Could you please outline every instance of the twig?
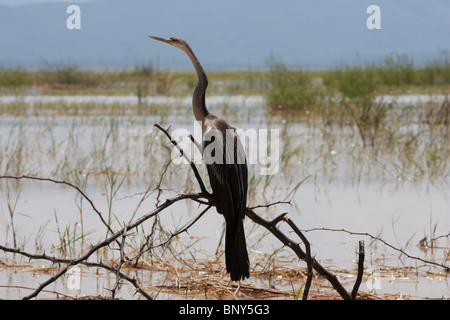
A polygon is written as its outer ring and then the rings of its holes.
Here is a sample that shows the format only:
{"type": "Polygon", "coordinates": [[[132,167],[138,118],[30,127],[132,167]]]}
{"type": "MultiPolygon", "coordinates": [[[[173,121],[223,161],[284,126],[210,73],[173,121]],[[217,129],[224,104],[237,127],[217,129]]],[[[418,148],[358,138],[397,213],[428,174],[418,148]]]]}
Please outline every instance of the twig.
{"type": "Polygon", "coordinates": [[[281,204],[286,204],[291,205],[291,201],[277,201],[275,202],[263,205],[258,205],[251,207],[248,208],[250,209],[265,208],[276,205],[281,204]]]}
{"type": "Polygon", "coordinates": [[[371,235],[370,233],[364,232],[354,232],[343,229],[339,229],[327,228],[324,227],[320,228],[303,229],[302,232],[319,231],[323,231],[344,232],[352,235],[365,236],[366,236],[378,241],[379,241],[388,247],[396,251],[400,252],[401,255],[404,255],[410,259],[416,260],[443,268],[447,271],[450,271],[450,267],[433,261],[426,260],[416,256],[413,256],[407,253],[402,249],[400,249],[392,245],[381,238],[376,236],[371,235]]]}
{"type": "Polygon", "coordinates": [[[287,212],[281,214],[271,221],[270,220],[270,224],[274,226],[275,227],[280,221],[284,220],[286,215],[287,215],[287,212]]]}
{"type": "MultiPolygon", "coordinates": [[[[113,301],[115,298],[116,290],[117,290],[120,284],[121,277],[121,273],[120,270],[122,266],[125,261],[125,256],[124,251],[125,245],[126,233],[122,233],[122,240],[120,243],[119,252],[120,250],[120,255],[119,262],[115,268],[116,277],[116,281],[112,289],[111,288],[112,297],[113,301]]],[[[126,230],[127,229],[127,225],[125,224],[122,230],[126,230]]]]}
{"type": "Polygon", "coordinates": [[[207,191],[198,171],[195,165],[185,154],[183,149],[178,145],[176,141],[173,140],[171,136],[166,129],[162,128],[159,124],[154,124],[155,128],[156,127],[164,133],[169,139],[172,144],[179,150],[181,155],[188,161],[200,186],[201,192],[202,193],[209,196],[209,192],[207,191]]]}
{"type": "Polygon", "coordinates": [[[307,268],[308,272],[307,280],[304,287],[303,296],[303,300],[307,300],[308,295],[309,291],[312,281],[313,274],[312,261],[311,255],[310,244],[306,237],[303,234],[298,228],[292,220],[286,215],[284,219],[292,229],[301,239],[305,246],[306,254],[305,260],[307,264],[307,268]]]}
{"type": "MultiPolygon", "coordinates": [[[[262,218],[251,209],[247,208],[246,212],[246,216],[250,218],[254,222],[264,227],[269,231],[286,246],[290,248],[301,260],[306,260],[306,253],[301,249],[300,245],[288,237],[276,227],[276,223],[282,220],[285,214],[282,215],[272,221],[268,221],[262,218]]],[[[351,300],[351,296],[338,280],[335,275],[326,270],[315,258],[311,258],[311,264],[314,270],[320,275],[325,277],[332,285],[335,290],[340,294],[343,299],[347,300],[351,300]]]]}
{"type": "Polygon", "coordinates": [[[364,262],[365,256],[364,241],[360,239],[359,244],[359,248],[358,271],[357,278],[354,285],[351,296],[352,300],[356,300],[356,298],[360,285],[362,281],[364,270],[364,262]]]}
{"type": "MultiPolygon", "coordinates": [[[[41,260],[45,260],[49,261],[53,263],[69,264],[73,263],[71,259],[64,259],[46,255],[45,252],[39,255],[37,254],[31,254],[16,248],[11,248],[0,245],[0,249],[3,251],[22,255],[31,259],[41,260]]],[[[136,279],[128,277],[128,276],[120,272],[120,277],[126,280],[132,284],[136,289],[140,293],[147,299],[152,300],[152,297],[145,292],[139,285],[136,280],[136,279]]],[[[82,261],[79,263],[88,267],[99,267],[107,270],[111,272],[117,271],[114,267],[105,264],[101,262],[94,262],[82,261]]],[[[46,290],[41,290],[44,292],[51,292],[46,290]]],[[[36,288],[32,290],[37,290],[36,288]]]]}
{"type": "Polygon", "coordinates": [[[200,152],[201,153],[202,153],[202,149],[201,145],[197,142],[191,134],[189,136],[190,139],[198,149],[200,152]]]}
{"type": "Polygon", "coordinates": [[[179,235],[184,232],[187,232],[189,228],[199,220],[212,206],[210,205],[202,211],[194,220],[185,227],[177,232],[171,235],[167,242],[171,240],[173,238],[179,235]]]}
{"type": "Polygon", "coordinates": [[[169,167],[172,162],[172,159],[170,159],[167,164],[166,164],[162,173],[161,172],[160,178],[156,187],[157,191],[158,189],[158,194],[156,198],[156,206],[158,206],[160,201],[160,197],[162,193],[163,190],[162,190],[161,186],[163,178],[169,167]]]}
{"type": "Polygon", "coordinates": [[[139,257],[145,252],[151,249],[167,245],[172,239],[184,232],[187,232],[189,228],[197,222],[212,206],[210,205],[202,211],[194,220],[185,227],[182,229],[172,234],[171,235],[167,240],[157,245],[152,246],[143,251],[142,247],[141,250],[138,254],[139,257]]]}
{"type": "Polygon", "coordinates": [[[4,176],[0,176],[0,179],[13,179],[18,180],[25,179],[50,182],[57,184],[63,184],[75,189],[78,193],[80,193],[85,200],[89,203],[91,207],[94,211],[99,217],[102,222],[111,233],[113,233],[113,232],[109,225],[107,224],[99,210],[96,208],[92,200],[77,186],[69,182],[57,180],[49,178],[45,178],[25,175],[20,176],[2,175],[4,176]]]}
{"type": "MultiPolygon", "coordinates": [[[[35,288],[28,287],[24,286],[12,285],[0,285],[1,288],[11,288],[18,289],[31,290],[35,290],[35,288]]],[[[73,299],[73,297],[69,295],[65,294],[62,293],[57,291],[51,290],[43,290],[43,292],[51,293],[54,294],[64,296],[64,297],[73,299]]]]}
{"type": "Polygon", "coordinates": [[[91,248],[87,253],[76,259],[70,260],[66,267],[63,268],[57,273],[42,283],[34,292],[27,296],[22,299],[27,300],[33,298],[38,295],[40,291],[66,273],[71,266],[76,265],[85,261],[93,254],[101,248],[107,246],[118,238],[124,233],[128,232],[130,230],[135,228],[140,225],[147,220],[156,215],[174,203],[184,199],[200,197],[204,195],[201,194],[182,194],[175,197],[167,200],[161,205],[156,208],[151,212],[143,216],[139,219],[132,223],[131,223],[119,231],[111,235],[106,239],[91,248]]]}

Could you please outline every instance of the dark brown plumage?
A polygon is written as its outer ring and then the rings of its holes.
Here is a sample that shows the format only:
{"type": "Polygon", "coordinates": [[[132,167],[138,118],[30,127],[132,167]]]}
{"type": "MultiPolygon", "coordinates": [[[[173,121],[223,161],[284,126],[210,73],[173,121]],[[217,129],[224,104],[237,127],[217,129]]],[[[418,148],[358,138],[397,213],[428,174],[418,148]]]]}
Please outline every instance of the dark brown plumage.
{"type": "Polygon", "coordinates": [[[206,74],[197,58],[188,44],[185,40],[173,37],[166,39],[150,36],[153,39],[167,43],[185,52],[193,64],[198,76],[198,81],[193,94],[193,112],[197,121],[201,121],[203,138],[202,144],[204,160],[206,164],[210,182],[217,211],[224,216],[226,224],[225,241],[225,253],[226,269],[232,280],[238,281],[249,277],[249,261],[246,243],[243,221],[245,214],[247,198],[248,178],[248,171],[244,149],[234,129],[225,120],[212,114],[207,110],[205,102],[205,94],[208,83],[206,74]]]}

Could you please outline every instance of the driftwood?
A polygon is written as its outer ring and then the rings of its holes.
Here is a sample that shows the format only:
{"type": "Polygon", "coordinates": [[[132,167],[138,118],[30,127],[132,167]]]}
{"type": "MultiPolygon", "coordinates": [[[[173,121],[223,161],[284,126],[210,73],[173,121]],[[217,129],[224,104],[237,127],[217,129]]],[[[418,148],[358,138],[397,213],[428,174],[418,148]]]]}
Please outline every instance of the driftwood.
{"type": "MultiPolygon", "coordinates": [[[[148,299],[154,298],[139,286],[137,279],[129,277],[120,271],[125,261],[124,248],[125,240],[129,232],[136,228],[146,221],[156,216],[178,201],[189,199],[207,206],[194,221],[170,237],[167,241],[159,245],[164,245],[169,241],[180,234],[185,232],[203,216],[214,204],[212,196],[206,189],[205,185],[195,165],[185,156],[183,151],[173,139],[167,130],[158,125],[154,125],[168,137],[171,142],[189,162],[198,183],[201,191],[197,193],[184,193],[168,199],[156,206],[152,211],[125,225],[119,230],[114,232],[104,219],[101,213],[89,197],[78,187],[69,182],[45,178],[29,176],[0,176],[0,179],[8,179],[23,180],[30,179],[66,185],[74,189],[86,200],[108,230],[108,234],[106,238],[90,248],[87,252],[75,259],[64,259],[44,254],[32,254],[16,248],[11,248],[0,245],[0,250],[22,255],[31,259],[46,260],[56,264],[65,265],[58,272],[42,283],[30,294],[22,299],[30,299],[35,297],[49,285],[57,280],[66,273],[73,266],[80,264],[89,267],[99,267],[116,274],[116,283],[111,291],[114,299],[115,292],[121,280],[129,281],[142,296],[148,299]],[[120,261],[114,265],[108,265],[102,262],[89,262],[89,258],[100,249],[109,245],[114,242],[118,245],[120,252],[120,261]]],[[[278,240],[293,251],[299,259],[305,261],[307,268],[307,280],[303,288],[303,299],[307,299],[314,271],[327,279],[342,298],[347,300],[355,299],[363,276],[364,268],[364,243],[360,242],[357,280],[351,294],[345,289],[334,274],[326,270],[311,254],[309,242],[301,231],[289,217],[287,213],[282,214],[270,221],[264,219],[255,212],[258,208],[264,208],[274,204],[260,205],[246,209],[246,216],[254,222],[270,231],[278,240]],[[291,239],[276,226],[281,223],[286,223],[300,240],[291,239]]],[[[141,253],[146,249],[141,247],[141,253]]]]}

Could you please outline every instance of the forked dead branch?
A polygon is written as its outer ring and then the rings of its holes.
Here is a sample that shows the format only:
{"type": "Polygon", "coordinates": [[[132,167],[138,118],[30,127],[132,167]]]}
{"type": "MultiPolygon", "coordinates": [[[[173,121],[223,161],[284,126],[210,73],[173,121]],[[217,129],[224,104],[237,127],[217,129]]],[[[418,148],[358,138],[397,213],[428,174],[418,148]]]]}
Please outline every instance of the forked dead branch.
{"type": "MultiPolygon", "coordinates": [[[[9,248],[0,244],[0,250],[21,255],[34,260],[46,260],[59,265],[65,265],[59,271],[42,283],[30,294],[24,297],[24,299],[34,298],[48,286],[56,281],[69,271],[71,267],[79,264],[85,266],[102,268],[116,275],[116,281],[112,290],[112,296],[115,297],[116,290],[122,280],[130,282],[142,296],[148,299],[154,298],[143,289],[135,278],[131,278],[123,273],[121,269],[125,262],[125,255],[124,250],[126,237],[146,221],[158,215],[178,201],[189,199],[207,206],[192,222],[177,232],[171,235],[168,240],[156,246],[163,246],[182,233],[188,231],[211,207],[215,205],[212,195],[207,191],[196,165],[185,156],[183,150],[172,138],[169,132],[158,125],[154,125],[167,136],[170,141],[188,161],[199,185],[201,190],[199,193],[184,193],[168,199],[158,205],[151,211],[137,219],[126,224],[119,231],[114,231],[105,221],[102,215],[88,195],[78,187],[69,182],[30,176],[1,176],[0,179],[31,180],[36,180],[66,185],[76,190],[89,203],[109,232],[108,237],[90,248],[87,252],[75,259],[66,259],[44,254],[32,254],[16,248],[9,248]],[[101,261],[92,262],[88,259],[103,248],[113,243],[117,244],[120,255],[119,262],[110,265],[101,261]]],[[[304,235],[285,212],[269,222],[255,212],[256,209],[265,208],[274,204],[268,205],[260,205],[246,209],[246,216],[255,223],[265,228],[287,247],[291,249],[297,256],[307,264],[307,280],[303,288],[303,299],[307,299],[314,271],[327,279],[343,299],[355,299],[363,275],[364,249],[360,244],[359,266],[357,280],[351,294],[342,285],[334,274],[326,270],[316,259],[311,256],[310,244],[304,235]],[[277,227],[281,223],[286,223],[299,239],[295,240],[289,237],[277,227]]],[[[134,258],[139,259],[144,251],[153,249],[154,247],[143,246],[134,258]]]]}

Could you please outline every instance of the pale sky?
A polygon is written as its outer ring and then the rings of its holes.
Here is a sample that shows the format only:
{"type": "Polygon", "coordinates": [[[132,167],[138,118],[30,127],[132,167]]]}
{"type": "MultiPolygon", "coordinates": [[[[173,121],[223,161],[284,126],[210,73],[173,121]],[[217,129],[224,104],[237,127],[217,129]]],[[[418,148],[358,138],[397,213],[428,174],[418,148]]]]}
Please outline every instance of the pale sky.
{"type": "Polygon", "coordinates": [[[103,0],[0,0],[0,5],[15,6],[26,4],[34,4],[47,2],[64,3],[70,3],[74,4],[91,1],[105,1],[103,0]]]}
{"type": "Polygon", "coordinates": [[[281,2],[270,0],[113,0],[0,0],[0,66],[15,66],[30,67],[68,62],[88,67],[116,67],[131,66],[164,57],[163,63],[175,68],[190,67],[183,55],[167,46],[161,46],[149,41],[147,35],[176,36],[187,39],[201,58],[204,65],[210,69],[242,69],[267,67],[267,58],[271,56],[281,58],[289,67],[330,68],[338,64],[376,62],[391,54],[400,55],[404,54],[420,63],[433,59],[442,52],[450,52],[450,0],[285,0],[281,2]],[[70,16],[65,8],[73,3],[80,6],[79,28],[69,29],[67,23],[70,16]],[[375,3],[380,7],[379,23],[381,28],[370,29],[367,22],[373,13],[367,13],[368,7],[375,3]]]}

